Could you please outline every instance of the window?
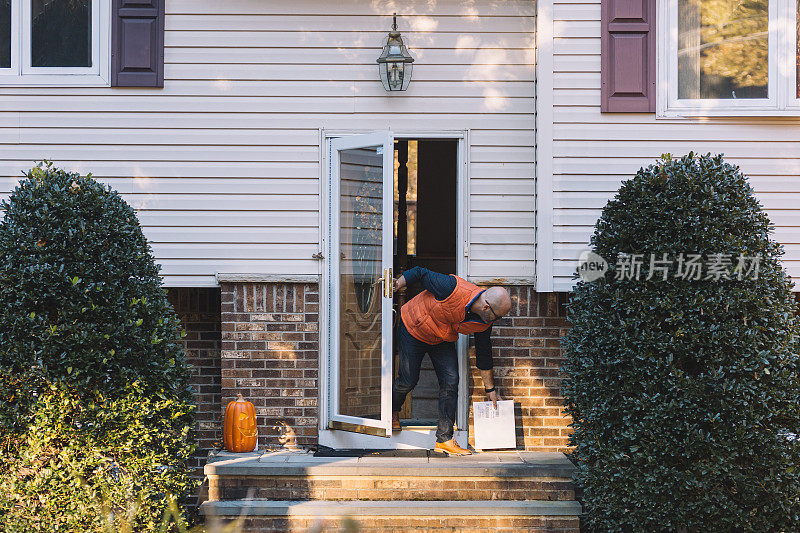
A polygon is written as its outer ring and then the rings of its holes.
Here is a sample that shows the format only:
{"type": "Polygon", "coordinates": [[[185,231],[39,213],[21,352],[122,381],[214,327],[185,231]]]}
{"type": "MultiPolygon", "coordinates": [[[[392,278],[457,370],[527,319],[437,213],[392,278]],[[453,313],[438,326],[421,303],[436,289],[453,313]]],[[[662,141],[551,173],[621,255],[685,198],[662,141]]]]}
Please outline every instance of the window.
{"type": "Polygon", "coordinates": [[[800,115],[800,57],[798,13],[800,9],[800,0],[668,0],[661,3],[659,15],[658,108],[661,115],[670,116],[800,115]]]}
{"type": "Polygon", "coordinates": [[[0,85],[108,85],[109,75],[108,0],[0,0],[0,85]]]}

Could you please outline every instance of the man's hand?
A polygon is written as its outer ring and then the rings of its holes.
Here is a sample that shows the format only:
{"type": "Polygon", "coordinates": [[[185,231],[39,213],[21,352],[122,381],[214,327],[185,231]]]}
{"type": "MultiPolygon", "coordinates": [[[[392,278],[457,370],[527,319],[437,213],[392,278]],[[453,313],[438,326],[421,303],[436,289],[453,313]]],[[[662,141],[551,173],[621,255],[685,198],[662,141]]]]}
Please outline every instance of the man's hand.
{"type": "MultiPolygon", "coordinates": [[[[491,389],[495,388],[495,383],[493,369],[479,369],[483,383],[484,389],[491,389]]],[[[485,393],[487,401],[492,401],[494,409],[497,409],[497,401],[503,400],[502,399],[496,390],[486,393],[485,393]]]]}
{"type": "Polygon", "coordinates": [[[405,289],[406,285],[406,281],[403,275],[400,276],[400,277],[395,280],[394,281],[394,290],[395,292],[399,292],[405,289]]]}
{"type": "Polygon", "coordinates": [[[493,406],[496,411],[497,407],[497,402],[502,400],[502,399],[495,389],[495,391],[490,392],[486,394],[486,397],[487,401],[491,401],[493,402],[493,406]]]}

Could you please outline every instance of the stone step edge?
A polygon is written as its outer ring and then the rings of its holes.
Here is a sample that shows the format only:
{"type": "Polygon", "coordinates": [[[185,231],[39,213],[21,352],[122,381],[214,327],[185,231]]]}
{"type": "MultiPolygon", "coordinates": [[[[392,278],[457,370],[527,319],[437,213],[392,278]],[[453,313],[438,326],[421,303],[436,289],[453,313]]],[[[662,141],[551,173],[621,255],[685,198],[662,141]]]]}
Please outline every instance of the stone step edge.
{"type": "Polygon", "coordinates": [[[207,501],[201,504],[200,513],[207,516],[231,517],[244,516],[293,516],[297,517],[332,516],[510,516],[564,516],[577,517],[583,512],[579,501],[557,501],[537,500],[515,501],[484,501],[460,500],[430,501],[408,500],[390,501],[324,500],[288,501],[249,499],[227,501],[207,501]]]}
{"type": "Polygon", "coordinates": [[[573,465],[560,465],[512,464],[485,466],[451,466],[401,467],[395,464],[386,466],[368,465],[359,466],[351,465],[342,466],[294,463],[286,464],[252,464],[241,464],[207,463],[204,468],[204,474],[208,476],[230,477],[235,476],[257,477],[262,476],[274,477],[279,476],[373,476],[432,477],[483,477],[494,478],[503,477],[526,478],[553,478],[560,480],[572,481],[573,465]]]}

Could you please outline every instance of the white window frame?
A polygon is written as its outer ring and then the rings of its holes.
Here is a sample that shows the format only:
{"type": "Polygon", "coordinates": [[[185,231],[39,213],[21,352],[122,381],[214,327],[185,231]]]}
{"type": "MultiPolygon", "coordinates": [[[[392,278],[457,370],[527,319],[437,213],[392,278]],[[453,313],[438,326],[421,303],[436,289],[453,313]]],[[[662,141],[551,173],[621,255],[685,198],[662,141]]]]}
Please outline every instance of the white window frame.
{"type": "Polygon", "coordinates": [[[768,60],[768,99],[678,99],[678,62],[677,48],[678,42],[678,0],[657,0],[657,45],[656,118],[748,116],[800,116],[800,100],[796,96],[795,52],[797,44],[795,26],[797,17],[795,0],[770,0],[768,37],[770,45],[768,60]]]}
{"type": "Polygon", "coordinates": [[[111,25],[110,0],[91,0],[92,67],[31,67],[31,26],[30,22],[31,10],[30,0],[11,0],[11,68],[0,68],[0,86],[110,86],[110,31],[111,25]]]}
{"type": "Polygon", "coordinates": [[[800,99],[797,95],[799,89],[796,70],[800,69],[800,65],[797,65],[796,53],[798,44],[797,35],[797,27],[798,7],[796,1],[786,0],[781,4],[783,9],[780,18],[783,22],[781,49],[784,58],[780,60],[782,65],[787,60],[792,68],[786,75],[793,80],[786,88],[789,92],[785,95],[786,107],[789,109],[794,109],[800,116],[800,99]]]}

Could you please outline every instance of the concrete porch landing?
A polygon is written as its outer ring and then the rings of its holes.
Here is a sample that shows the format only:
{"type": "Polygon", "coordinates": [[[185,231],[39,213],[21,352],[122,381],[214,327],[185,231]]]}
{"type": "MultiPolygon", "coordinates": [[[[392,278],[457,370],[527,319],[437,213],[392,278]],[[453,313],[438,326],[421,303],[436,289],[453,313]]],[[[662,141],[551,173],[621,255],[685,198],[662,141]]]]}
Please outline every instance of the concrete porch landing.
{"type": "Polygon", "coordinates": [[[356,457],[317,457],[306,451],[281,450],[272,452],[242,454],[218,453],[210,457],[205,469],[209,484],[209,500],[201,504],[203,514],[231,519],[244,515],[247,532],[300,531],[321,522],[335,525],[348,515],[365,531],[525,531],[543,533],[578,532],[581,504],[575,500],[571,479],[573,465],[564,454],[540,452],[485,452],[463,457],[447,457],[432,453],[410,457],[401,456],[402,452],[356,457]]]}
{"type": "Polygon", "coordinates": [[[241,453],[218,452],[210,457],[204,469],[206,475],[228,476],[291,475],[396,475],[401,467],[403,476],[484,476],[488,474],[498,477],[536,476],[541,477],[571,477],[574,466],[563,453],[511,451],[505,452],[481,452],[470,456],[450,457],[429,451],[425,457],[404,457],[401,452],[355,457],[316,457],[310,452],[303,450],[280,450],[282,451],[241,453]]]}

